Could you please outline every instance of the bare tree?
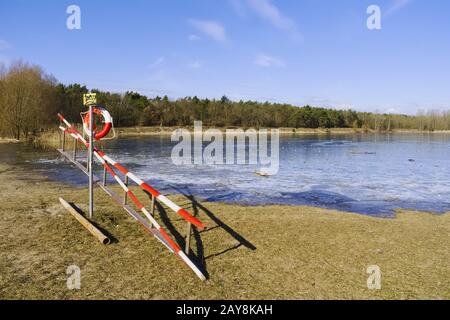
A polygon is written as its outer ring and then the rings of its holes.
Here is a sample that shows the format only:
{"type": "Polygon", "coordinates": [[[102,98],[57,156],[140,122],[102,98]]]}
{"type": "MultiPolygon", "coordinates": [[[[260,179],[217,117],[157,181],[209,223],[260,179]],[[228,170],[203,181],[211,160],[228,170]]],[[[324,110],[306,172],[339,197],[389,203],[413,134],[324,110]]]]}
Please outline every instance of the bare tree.
{"type": "Polygon", "coordinates": [[[0,111],[2,115],[2,129],[17,139],[19,139],[23,136],[27,137],[29,133],[34,133],[48,124],[50,115],[54,110],[54,90],[56,81],[52,76],[46,75],[40,67],[34,66],[21,62],[14,62],[1,77],[0,111]]]}

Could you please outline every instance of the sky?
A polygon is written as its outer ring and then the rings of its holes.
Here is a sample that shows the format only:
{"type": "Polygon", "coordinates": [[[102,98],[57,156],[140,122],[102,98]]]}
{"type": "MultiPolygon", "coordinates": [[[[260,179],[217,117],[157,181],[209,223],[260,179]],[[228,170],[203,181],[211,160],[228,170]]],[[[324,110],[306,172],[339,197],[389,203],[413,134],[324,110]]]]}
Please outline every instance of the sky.
{"type": "Polygon", "coordinates": [[[196,95],[203,98],[220,98],[223,94],[233,100],[253,100],[341,108],[351,108],[361,111],[414,114],[421,110],[450,110],[450,1],[442,0],[191,0],[138,0],[118,1],[96,0],[43,0],[39,1],[9,0],[0,2],[0,63],[8,64],[18,59],[39,65],[65,84],[77,82],[92,88],[117,92],[132,90],[149,96],[164,95],[174,98],[196,95]],[[381,29],[371,30],[367,27],[369,5],[377,5],[381,10],[381,29]],[[71,15],[67,10],[70,5],[77,5],[81,11],[80,29],[68,29],[67,22],[71,15]]]}

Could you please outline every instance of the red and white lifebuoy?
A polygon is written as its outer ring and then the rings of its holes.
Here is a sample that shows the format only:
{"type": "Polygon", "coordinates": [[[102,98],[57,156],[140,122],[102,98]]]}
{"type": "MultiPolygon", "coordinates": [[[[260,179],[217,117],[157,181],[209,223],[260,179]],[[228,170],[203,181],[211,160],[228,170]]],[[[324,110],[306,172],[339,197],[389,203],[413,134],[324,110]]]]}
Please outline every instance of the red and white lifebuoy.
{"type": "MultiPolygon", "coordinates": [[[[112,127],[112,118],[110,114],[106,109],[99,107],[93,107],[93,113],[94,117],[95,115],[103,117],[103,122],[104,124],[102,129],[98,132],[94,131],[96,130],[96,126],[97,125],[93,124],[94,135],[96,140],[100,140],[108,134],[112,127]]],[[[86,114],[83,119],[83,123],[84,131],[85,131],[87,135],[91,135],[89,128],[90,124],[90,121],[89,112],[86,114]]]]}

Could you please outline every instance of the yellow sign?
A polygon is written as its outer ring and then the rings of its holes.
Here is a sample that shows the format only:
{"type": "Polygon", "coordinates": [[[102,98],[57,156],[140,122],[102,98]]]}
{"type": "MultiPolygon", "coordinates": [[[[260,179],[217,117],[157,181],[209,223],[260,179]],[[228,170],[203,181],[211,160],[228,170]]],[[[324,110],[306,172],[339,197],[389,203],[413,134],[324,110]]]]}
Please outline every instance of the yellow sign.
{"type": "Polygon", "coordinates": [[[83,104],[86,106],[95,105],[97,104],[96,95],[95,93],[90,93],[88,94],[84,94],[83,97],[83,104]]]}

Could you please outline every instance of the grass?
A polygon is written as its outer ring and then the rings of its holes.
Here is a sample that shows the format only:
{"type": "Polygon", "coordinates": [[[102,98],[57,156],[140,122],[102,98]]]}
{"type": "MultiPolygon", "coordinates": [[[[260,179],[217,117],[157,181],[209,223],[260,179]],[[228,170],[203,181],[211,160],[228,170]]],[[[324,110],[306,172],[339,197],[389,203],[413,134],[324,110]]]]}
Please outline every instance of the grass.
{"type": "MultiPolygon", "coordinates": [[[[58,128],[50,130],[46,131],[33,138],[33,145],[36,149],[45,151],[54,150],[61,147],[64,133],[58,128]]],[[[73,143],[74,139],[70,137],[66,133],[66,139],[65,137],[66,144],[66,148],[73,148],[73,143]]],[[[75,127],[80,134],[83,134],[83,129],[81,125],[76,125],[75,127]]]]}
{"type": "MultiPolygon", "coordinates": [[[[95,223],[109,232],[115,241],[109,246],[103,246],[64,210],[57,199],[61,196],[87,210],[87,190],[49,181],[40,176],[24,172],[22,168],[0,165],[0,183],[3,189],[0,200],[0,299],[275,299],[449,299],[450,276],[450,257],[449,246],[450,216],[415,212],[399,211],[395,219],[379,219],[366,216],[303,206],[275,206],[253,207],[200,202],[182,195],[170,196],[190,211],[198,213],[199,218],[207,224],[208,229],[194,235],[191,247],[210,276],[208,281],[202,282],[188,269],[121,209],[113,204],[100,190],[96,190],[95,223]],[[368,275],[365,271],[369,265],[379,265],[382,272],[382,290],[368,290],[366,283],[368,275]],[[81,268],[81,290],[68,290],[66,286],[66,268],[74,264],[81,268]]],[[[185,227],[179,217],[162,208],[160,220],[182,246],[185,227]]]]}
{"type": "MultiPolygon", "coordinates": [[[[33,141],[33,143],[34,147],[40,150],[53,150],[57,148],[60,148],[62,139],[62,131],[58,129],[53,130],[47,131],[36,137],[33,141]]],[[[72,141],[69,142],[72,143],[72,141]]],[[[74,139],[69,139],[72,140],[74,139]]]]}

